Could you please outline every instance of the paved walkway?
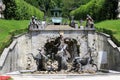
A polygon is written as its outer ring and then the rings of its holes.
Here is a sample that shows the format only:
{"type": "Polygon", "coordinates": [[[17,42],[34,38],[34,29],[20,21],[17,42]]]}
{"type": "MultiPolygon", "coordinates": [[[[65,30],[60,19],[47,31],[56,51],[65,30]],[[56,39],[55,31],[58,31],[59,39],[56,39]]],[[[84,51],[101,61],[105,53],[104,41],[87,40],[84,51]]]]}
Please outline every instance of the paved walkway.
{"type": "Polygon", "coordinates": [[[84,76],[74,75],[65,76],[63,75],[54,75],[56,76],[52,75],[54,76],[50,75],[44,75],[46,76],[42,75],[33,75],[35,76],[26,75],[22,76],[24,75],[18,75],[20,76],[16,75],[15,75],[11,77],[15,80],[120,80],[120,74],[116,74],[112,75],[111,74],[109,75],[92,75],[86,76],[82,75],[84,76]]]}
{"type": "Polygon", "coordinates": [[[73,28],[68,25],[49,25],[44,29],[47,30],[70,30],[75,29],[73,28]]]}

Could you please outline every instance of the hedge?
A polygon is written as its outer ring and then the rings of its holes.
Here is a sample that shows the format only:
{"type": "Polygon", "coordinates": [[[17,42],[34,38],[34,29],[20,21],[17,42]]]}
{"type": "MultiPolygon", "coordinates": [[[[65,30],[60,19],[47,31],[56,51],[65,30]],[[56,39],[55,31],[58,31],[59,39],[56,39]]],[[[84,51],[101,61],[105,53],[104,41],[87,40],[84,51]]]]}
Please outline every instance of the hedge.
{"type": "Polygon", "coordinates": [[[81,6],[75,10],[71,11],[70,15],[73,16],[75,16],[75,19],[80,20],[82,17],[82,19],[86,19],[86,15],[89,14],[90,14],[93,18],[94,19],[98,21],[104,20],[107,19],[111,19],[116,18],[117,14],[115,11],[116,7],[117,9],[117,4],[118,2],[114,0],[108,1],[110,0],[92,0],[86,4],[81,6]]]}
{"type": "Polygon", "coordinates": [[[3,1],[6,6],[6,10],[4,12],[6,20],[7,19],[12,19],[21,20],[25,19],[26,20],[31,18],[31,16],[35,16],[39,19],[42,19],[44,14],[44,13],[40,11],[40,10],[33,6],[29,4],[23,0],[11,0],[7,1],[9,0],[5,0],[3,1]]]}

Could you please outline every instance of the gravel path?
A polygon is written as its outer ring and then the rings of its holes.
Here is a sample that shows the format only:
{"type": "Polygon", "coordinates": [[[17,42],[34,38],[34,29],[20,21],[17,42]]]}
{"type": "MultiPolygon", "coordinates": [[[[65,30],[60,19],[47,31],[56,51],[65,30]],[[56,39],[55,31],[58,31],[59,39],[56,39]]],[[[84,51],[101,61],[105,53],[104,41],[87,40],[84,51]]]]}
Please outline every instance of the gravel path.
{"type": "Polygon", "coordinates": [[[44,29],[47,30],[70,30],[75,29],[73,28],[68,25],[49,25],[44,29]]]}

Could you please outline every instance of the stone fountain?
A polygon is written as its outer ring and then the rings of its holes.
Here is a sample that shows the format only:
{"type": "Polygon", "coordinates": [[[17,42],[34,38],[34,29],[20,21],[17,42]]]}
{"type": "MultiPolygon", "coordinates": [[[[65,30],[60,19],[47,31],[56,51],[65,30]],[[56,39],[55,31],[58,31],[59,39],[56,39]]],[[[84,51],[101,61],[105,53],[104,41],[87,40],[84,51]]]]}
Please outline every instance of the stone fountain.
{"type": "Polygon", "coordinates": [[[48,73],[55,74],[64,74],[73,73],[80,74],[85,72],[88,73],[98,73],[95,71],[106,70],[114,70],[119,71],[120,69],[118,63],[120,63],[119,57],[120,55],[120,48],[115,45],[111,40],[109,35],[103,33],[99,33],[95,31],[95,28],[88,28],[78,29],[72,28],[67,25],[48,25],[42,26],[42,24],[39,24],[38,28],[31,26],[33,27],[29,27],[29,32],[25,34],[17,36],[15,36],[13,41],[9,47],[4,50],[1,56],[0,61],[0,73],[9,73],[17,71],[22,74],[23,73],[30,73],[30,72],[34,74],[50,74],[48,73]],[[42,28],[41,30],[41,26],[45,28],[44,29],[42,28]],[[59,56],[55,57],[57,56],[55,55],[61,55],[59,56]]]}

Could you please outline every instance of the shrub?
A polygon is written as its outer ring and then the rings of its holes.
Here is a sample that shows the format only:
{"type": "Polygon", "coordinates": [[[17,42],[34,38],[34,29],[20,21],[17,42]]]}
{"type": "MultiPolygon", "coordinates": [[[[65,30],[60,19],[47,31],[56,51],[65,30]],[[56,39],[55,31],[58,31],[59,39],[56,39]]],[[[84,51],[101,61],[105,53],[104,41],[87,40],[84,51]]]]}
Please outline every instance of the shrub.
{"type": "Polygon", "coordinates": [[[10,1],[6,0],[3,0],[3,2],[6,6],[6,8],[4,12],[4,15],[6,19],[11,19],[15,16],[15,12],[16,8],[15,0],[8,0],[10,1]]]}
{"type": "Polygon", "coordinates": [[[40,11],[40,10],[29,4],[23,0],[11,0],[7,1],[9,0],[5,0],[3,1],[6,6],[6,10],[4,12],[6,20],[7,19],[14,19],[18,20],[23,19],[21,20],[26,19],[30,19],[32,15],[33,17],[33,15],[39,18],[40,19],[44,18],[43,17],[43,12],[40,11]]]}
{"type": "Polygon", "coordinates": [[[116,18],[117,13],[115,11],[117,8],[117,1],[113,0],[109,1],[110,0],[92,0],[86,4],[81,6],[75,10],[73,10],[70,14],[70,15],[74,15],[76,20],[77,18],[79,20],[81,18],[85,19],[87,14],[90,14],[93,18],[94,19],[98,21],[104,20],[107,19],[112,19],[116,18]]]}

